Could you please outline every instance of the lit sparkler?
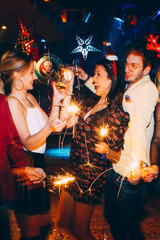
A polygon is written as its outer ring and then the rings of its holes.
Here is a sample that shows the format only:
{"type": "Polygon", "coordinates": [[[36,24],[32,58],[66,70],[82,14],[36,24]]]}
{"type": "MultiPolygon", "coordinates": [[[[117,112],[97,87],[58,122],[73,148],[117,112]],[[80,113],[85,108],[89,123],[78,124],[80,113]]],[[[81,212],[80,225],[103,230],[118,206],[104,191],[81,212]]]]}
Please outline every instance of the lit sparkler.
{"type": "MultiPolygon", "coordinates": [[[[83,191],[76,180],[76,178],[68,173],[64,174],[66,175],[62,175],[58,174],[57,176],[50,176],[50,178],[49,179],[53,187],[51,191],[55,190],[57,187],[58,185],[59,189],[59,191],[62,186],[66,188],[67,186],[68,188],[69,183],[74,181],[81,194],[83,194],[88,191],[91,193],[93,184],[94,184],[97,179],[99,178],[105,173],[111,169],[106,169],[106,170],[98,174],[98,175],[93,181],[89,187],[86,191],[83,191]]],[[[73,127],[73,129],[76,122],[75,117],[79,114],[81,110],[79,106],[81,104],[76,104],[76,102],[71,102],[69,107],[65,110],[69,113],[71,117],[69,119],[71,122],[73,127]]],[[[98,173],[100,170],[100,168],[94,165],[90,162],[88,149],[87,146],[87,140],[85,135],[85,140],[86,150],[87,156],[86,161],[84,164],[80,164],[79,168],[83,169],[88,168],[90,168],[91,171],[94,171],[98,173]]],[[[104,125],[99,129],[99,135],[103,138],[107,136],[109,137],[109,128],[108,124],[104,125]]],[[[73,138],[74,136],[74,128],[73,130],[73,138]]]]}
{"type": "Polygon", "coordinates": [[[80,111],[79,107],[74,103],[71,103],[69,107],[68,108],[68,112],[74,116],[77,115],[80,111]]]}
{"type": "Polygon", "coordinates": [[[130,167],[130,173],[131,177],[136,178],[141,174],[140,172],[142,167],[142,163],[138,160],[133,157],[133,162],[130,167]]]}
{"type": "Polygon", "coordinates": [[[74,181],[75,179],[74,175],[73,177],[69,172],[66,172],[65,175],[63,175],[59,174],[55,176],[51,175],[50,175],[46,178],[48,179],[50,184],[53,186],[52,189],[50,189],[51,192],[55,192],[54,191],[58,185],[59,189],[59,191],[61,187],[64,186],[66,188],[69,183],[74,181]]]}
{"type": "Polygon", "coordinates": [[[59,174],[56,176],[52,176],[51,174],[48,178],[51,182],[52,180],[52,182],[55,186],[60,185],[64,185],[66,187],[68,183],[75,180],[75,179],[71,174],[67,172],[65,175],[61,175],[59,174]]]}
{"type": "Polygon", "coordinates": [[[75,126],[77,122],[78,118],[76,117],[78,116],[80,112],[80,108],[79,107],[76,103],[77,102],[71,102],[70,105],[67,110],[68,110],[68,112],[70,116],[69,121],[70,119],[71,126],[73,126],[73,139],[75,135],[75,126]]]}
{"type": "Polygon", "coordinates": [[[70,181],[74,181],[75,178],[73,177],[67,176],[69,177],[63,176],[60,175],[57,180],[54,181],[54,183],[56,186],[59,185],[63,185],[64,184],[66,188],[67,183],[72,182],[70,181]]]}
{"type": "Polygon", "coordinates": [[[140,164],[138,160],[133,157],[133,163],[131,165],[129,170],[131,171],[129,172],[132,172],[137,168],[141,165],[140,164]]]}
{"type": "Polygon", "coordinates": [[[101,127],[100,130],[100,136],[104,138],[106,135],[107,137],[108,131],[108,125],[104,126],[106,127],[101,127]]]}

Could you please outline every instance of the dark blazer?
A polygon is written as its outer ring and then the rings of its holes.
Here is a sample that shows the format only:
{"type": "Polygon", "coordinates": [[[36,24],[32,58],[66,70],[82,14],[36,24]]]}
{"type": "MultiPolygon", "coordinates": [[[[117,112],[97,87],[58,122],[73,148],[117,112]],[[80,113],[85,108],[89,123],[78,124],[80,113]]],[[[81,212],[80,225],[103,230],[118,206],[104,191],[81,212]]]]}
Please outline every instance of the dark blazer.
{"type": "Polygon", "coordinates": [[[11,168],[16,167],[24,167],[30,165],[31,165],[29,160],[26,154],[20,141],[20,139],[12,118],[9,108],[6,96],[2,94],[0,94],[0,204],[1,204],[8,200],[14,200],[16,195],[15,192],[14,180],[12,175],[11,168]]]}

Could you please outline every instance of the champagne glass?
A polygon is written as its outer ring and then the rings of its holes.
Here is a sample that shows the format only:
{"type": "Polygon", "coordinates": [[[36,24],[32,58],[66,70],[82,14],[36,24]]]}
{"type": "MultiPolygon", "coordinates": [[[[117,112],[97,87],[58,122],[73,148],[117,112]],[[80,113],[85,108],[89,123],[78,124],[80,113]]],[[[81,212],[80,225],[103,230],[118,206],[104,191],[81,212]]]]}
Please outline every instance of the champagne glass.
{"type": "Polygon", "coordinates": [[[64,81],[69,82],[71,81],[72,77],[73,67],[71,65],[67,64],[61,64],[60,67],[60,73],[62,77],[63,79],[64,77],[64,81]]]}
{"type": "Polygon", "coordinates": [[[58,91],[62,92],[66,92],[64,91],[68,88],[68,84],[62,81],[58,81],[54,83],[56,84],[55,85],[58,90],[58,91]]]}
{"type": "MultiPolygon", "coordinates": [[[[73,73],[73,67],[71,65],[67,64],[61,64],[60,66],[60,70],[61,80],[62,82],[67,84],[69,90],[70,84],[71,79],[72,81],[73,73]]],[[[70,96],[75,94],[71,93],[70,93],[68,90],[67,95],[70,96]]]]}

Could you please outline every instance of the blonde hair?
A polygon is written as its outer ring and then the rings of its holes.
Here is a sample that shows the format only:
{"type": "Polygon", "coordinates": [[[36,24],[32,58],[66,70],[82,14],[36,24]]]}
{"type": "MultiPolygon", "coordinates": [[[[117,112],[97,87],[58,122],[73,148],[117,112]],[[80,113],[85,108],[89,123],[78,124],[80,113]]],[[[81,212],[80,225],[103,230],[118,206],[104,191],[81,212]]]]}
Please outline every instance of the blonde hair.
{"type": "Polygon", "coordinates": [[[4,85],[6,92],[7,90],[7,94],[9,94],[11,90],[11,86],[13,81],[13,73],[16,71],[21,74],[24,74],[28,69],[31,63],[32,59],[31,57],[18,50],[11,50],[13,51],[8,51],[3,54],[1,58],[0,69],[1,74],[1,78],[5,86],[4,85]]]}

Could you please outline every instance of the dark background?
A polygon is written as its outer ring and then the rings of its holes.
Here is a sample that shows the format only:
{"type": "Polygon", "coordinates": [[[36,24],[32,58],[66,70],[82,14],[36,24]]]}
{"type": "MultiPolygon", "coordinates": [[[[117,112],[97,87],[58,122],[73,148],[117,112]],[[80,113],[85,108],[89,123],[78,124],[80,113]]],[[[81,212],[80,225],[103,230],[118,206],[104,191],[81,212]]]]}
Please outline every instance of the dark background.
{"type": "MultiPolygon", "coordinates": [[[[27,29],[32,25],[35,27],[33,32],[34,40],[39,51],[39,59],[46,53],[56,55],[64,63],[72,64],[75,60],[92,76],[95,64],[99,59],[103,58],[106,52],[106,48],[103,44],[103,41],[110,42],[120,61],[123,63],[124,52],[127,45],[132,41],[143,38],[147,39],[151,32],[154,36],[160,35],[160,2],[155,0],[149,1],[135,0],[131,1],[127,0],[100,0],[94,1],[88,0],[50,0],[48,3],[43,0],[6,0],[2,2],[2,0],[0,2],[0,26],[5,25],[7,26],[7,30],[0,29],[0,56],[9,48],[15,46],[20,35],[19,18],[27,29]],[[81,53],[70,54],[78,45],[76,40],[76,36],[80,37],[84,40],[88,38],[91,34],[93,36],[91,44],[94,47],[100,50],[102,52],[89,52],[86,60],[84,60],[81,53]],[[62,22],[62,13],[66,13],[66,22],[62,22]],[[122,22],[114,18],[119,18],[124,21],[122,22]],[[89,13],[90,13],[90,17],[85,21],[89,13]],[[40,42],[43,38],[45,42],[40,42]]],[[[52,101],[51,100],[52,91],[51,87],[45,80],[42,85],[36,85],[33,92],[42,107],[48,112],[52,101]]],[[[85,92],[88,98],[88,92],[85,92]]]]}
{"type": "Polygon", "coordinates": [[[19,25],[18,18],[19,16],[23,23],[28,28],[34,21],[35,25],[35,30],[34,37],[40,52],[40,56],[42,56],[44,52],[49,52],[58,56],[63,62],[72,63],[73,60],[77,59],[91,72],[96,61],[104,56],[106,50],[102,43],[104,41],[110,41],[120,60],[123,57],[125,48],[128,43],[133,40],[146,37],[151,33],[158,36],[160,32],[160,15],[158,14],[160,10],[160,5],[159,1],[146,1],[136,0],[132,1],[116,0],[107,1],[101,0],[94,1],[74,0],[51,0],[48,2],[44,2],[44,0],[6,0],[1,3],[0,12],[0,25],[6,25],[8,26],[7,30],[1,30],[0,35],[0,54],[2,54],[10,45],[15,43],[19,35],[19,25]],[[100,52],[89,52],[87,60],[85,62],[80,53],[70,54],[72,50],[78,46],[77,42],[75,38],[78,34],[84,40],[93,34],[91,45],[102,51],[100,52]],[[62,14],[65,10],[67,17],[67,23],[62,23],[62,14]],[[91,14],[87,23],[84,22],[85,17],[89,12],[91,14]],[[123,22],[113,19],[116,17],[122,18],[123,22]],[[46,43],[41,43],[42,38],[46,39],[46,43]],[[132,20],[136,19],[136,24],[132,24],[132,20]]]}

